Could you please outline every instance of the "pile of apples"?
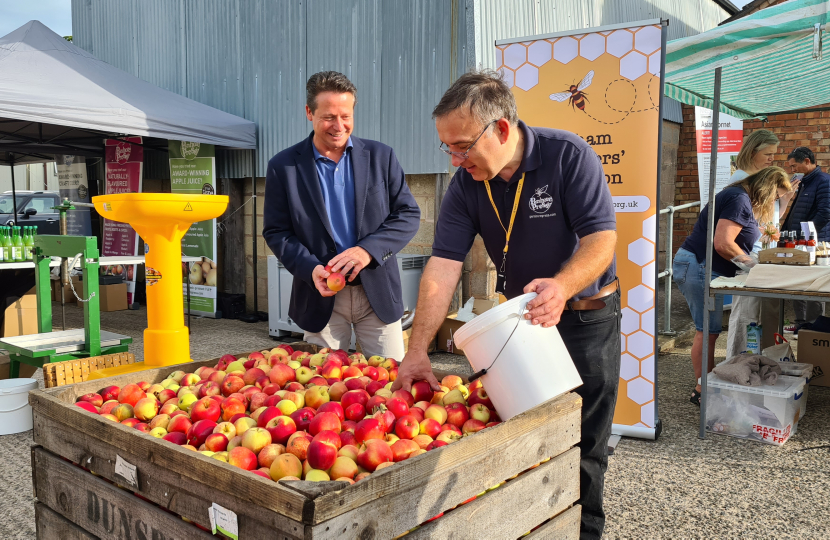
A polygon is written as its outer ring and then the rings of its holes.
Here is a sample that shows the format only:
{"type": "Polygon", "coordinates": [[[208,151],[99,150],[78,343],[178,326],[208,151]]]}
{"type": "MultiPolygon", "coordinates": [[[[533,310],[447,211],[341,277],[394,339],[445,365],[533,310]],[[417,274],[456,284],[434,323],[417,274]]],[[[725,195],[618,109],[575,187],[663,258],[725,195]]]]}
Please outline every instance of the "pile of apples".
{"type": "Polygon", "coordinates": [[[288,344],[270,350],[252,353],[246,357],[223,356],[214,368],[203,366],[190,373],[175,371],[159,384],[141,382],[120,387],[110,385],[99,392],[81,396],[75,405],[93,413],[272,480],[344,481],[354,483],[381,469],[454,442],[501,421],[479,380],[466,387],[460,377],[448,374],[441,382],[441,390],[434,393],[427,381],[415,381],[410,392],[390,389],[399,369],[395,359],[322,349],[316,355],[295,350],[288,344]]]}

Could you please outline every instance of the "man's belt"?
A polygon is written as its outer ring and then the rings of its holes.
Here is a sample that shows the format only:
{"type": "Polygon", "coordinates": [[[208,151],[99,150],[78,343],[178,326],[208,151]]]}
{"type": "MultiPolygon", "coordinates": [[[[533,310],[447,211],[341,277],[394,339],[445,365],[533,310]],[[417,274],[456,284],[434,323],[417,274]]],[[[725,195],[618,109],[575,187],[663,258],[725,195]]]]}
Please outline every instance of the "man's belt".
{"type": "Polygon", "coordinates": [[[597,294],[590,297],[574,301],[567,302],[567,307],[572,311],[586,311],[602,309],[607,306],[607,298],[619,290],[618,278],[616,279],[601,289],[597,294]]]}

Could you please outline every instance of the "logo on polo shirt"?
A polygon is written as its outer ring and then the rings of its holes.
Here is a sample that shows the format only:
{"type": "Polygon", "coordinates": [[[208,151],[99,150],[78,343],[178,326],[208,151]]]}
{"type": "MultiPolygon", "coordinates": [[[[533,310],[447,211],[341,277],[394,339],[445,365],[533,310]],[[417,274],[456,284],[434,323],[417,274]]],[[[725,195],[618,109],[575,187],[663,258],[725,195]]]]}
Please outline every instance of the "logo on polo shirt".
{"type": "Polygon", "coordinates": [[[530,198],[529,203],[530,208],[534,213],[540,214],[548,211],[552,205],[553,201],[553,197],[547,193],[548,184],[543,187],[537,188],[534,195],[530,198]]]}

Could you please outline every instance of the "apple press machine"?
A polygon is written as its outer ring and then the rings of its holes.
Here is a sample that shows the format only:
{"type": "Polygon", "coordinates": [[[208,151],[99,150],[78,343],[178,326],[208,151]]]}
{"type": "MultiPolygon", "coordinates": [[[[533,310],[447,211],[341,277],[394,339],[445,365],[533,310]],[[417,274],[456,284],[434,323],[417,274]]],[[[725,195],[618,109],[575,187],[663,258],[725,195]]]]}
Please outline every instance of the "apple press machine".
{"type": "MultiPolygon", "coordinates": [[[[181,240],[192,223],[216,218],[225,212],[229,197],[220,195],[192,195],[145,193],[128,193],[93,197],[93,205],[102,217],[115,221],[129,223],[145,242],[145,270],[148,325],[144,332],[144,362],[104,369],[90,374],[90,380],[190,361],[189,330],[184,324],[181,240]]],[[[41,368],[45,362],[55,362],[127,351],[131,337],[101,330],[99,299],[99,256],[96,237],[57,235],[42,235],[34,239],[38,334],[0,339],[0,346],[10,351],[10,378],[18,377],[20,362],[41,368]],[[69,279],[70,287],[83,304],[85,328],[52,332],[52,317],[50,267],[52,256],[80,260],[84,293],[78,294],[69,279]]],[[[72,208],[66,200],[60,208],[72,208]]]]}

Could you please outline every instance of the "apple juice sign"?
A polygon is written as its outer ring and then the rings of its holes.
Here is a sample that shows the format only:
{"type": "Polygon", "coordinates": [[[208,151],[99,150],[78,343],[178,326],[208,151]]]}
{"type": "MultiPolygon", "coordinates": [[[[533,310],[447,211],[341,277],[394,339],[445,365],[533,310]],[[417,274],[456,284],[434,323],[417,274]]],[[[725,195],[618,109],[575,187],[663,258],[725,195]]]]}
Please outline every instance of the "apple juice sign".
{"type": "MultiPolygon", "coordinates": [[[[191,311],[203,316],[215,317],[217,292],[216,283],[216,220],[211,220],[193,223],[182,240],[182,255],[201,257],[201,261],[191,263],[191,272],[184,278],[190,281],[191,311]]],[[[215,149],[213,145],[171,140],[169,146],[171,181],[171,192],[175,194],[215,194],[215,149]]],[[[186,293],[187,283],[183,285],[186,304],[187,300],[186,293]]],[[[188,211],[189,203],[185,203],[183,210],[188,211]]]]}

